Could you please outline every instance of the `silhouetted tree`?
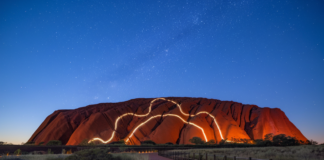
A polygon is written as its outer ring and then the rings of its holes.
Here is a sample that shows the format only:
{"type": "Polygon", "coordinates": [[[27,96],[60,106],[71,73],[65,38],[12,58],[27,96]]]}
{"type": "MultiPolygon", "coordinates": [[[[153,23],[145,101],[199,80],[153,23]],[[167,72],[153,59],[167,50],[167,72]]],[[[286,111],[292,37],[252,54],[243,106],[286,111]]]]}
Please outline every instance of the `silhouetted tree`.
{"type": "Polygon", "coordinates": [[[298,145],[301,143],[294,137],[287,136],[284,134],[280,134],[273,137],[273,145],[278,146],[291,146],[298,145]]]}
{"type": "Polygon", "coordinates": [[[282,146],[286,143],[285,142],[287,139],[285,134],[280,134],[273,137],[273,145],[278,146],[282,146]]]}
{"type": "Polygon", "coordinates": [[[155,145],[156,143],[154,141],[150,140],[146,140],[140,143],[142,144],[146,144],[155,145]]]}
{"type": "Polygon", "coordinates": [[[23,144],[25,145],[35,145],[35,142],[31,141],[32,142],[27,142],[23,144]]]}
{"type": "Polygon", "coordinates": [[[318,143],[318,142],[311,139],[310,141],[309,139],[309,144],[312,145],[317,145],[318,143]]]}
{"type": "Polygon", "coordinates": [[[57,145],[62,145],[62,142],[59,140],[53,140],[49,141],[46,145],[48,146],[57,145]]]}
{"type": "Polygon", "coordinates": [[[81,150],[74,153],[70,156],[66,157],[65,160],[121,160],[121,158],[119,157],[114,157],[110,154],[107,153],[111,151],[110,150],[109,148],[91,148],[89,149],[81,150]]]}
{"type": "Polygon", "coordinates": [[[254,139],[254,143],[258,146],[263,146],[263,144],[264,140],[260,139],[256,139],[255,141],[254,139]]]}
{"type": "Polygon", "coordinates": [[[200,144],[204,144],[204,141],[199,137],[194,137],[191,139],[189,139],[190,142],[195,144],[198,145],[200,144]]]}
{"type": "Polygon", "coordinates": [[[306,144],[306,142],[302,140],[299,140],[299,144],[306,144]]]}
{"type": "Polygon", "coordinates": [[[268,133],[270,134],[266,134],[264,137],[264,140],[272,141],[273,139],[273,133],[268,133]]]}
{"type": "Polygon", "coordinates": [[[247,144],[252,140],[247,139],[240,139],[240,142],[244,142],[242,143],[247,144]]]}
{"type": "Polygon", "coordinates": [[[210,140],[206,143],[209,145],[215,144],[215,140],[213,139],[210,140]]]}
{"type": "Polygon", "coordinates": [[[294,137],[292,137],[288,136],[286,141],[286,145],[289,146],[301,145],[300,144],[299,140],[298,140],[294,137]]]}
{"type": "Polygon", "coordinates": [[[219,143],[219,145],[224,145],[225,144],[227,139],[222,139],[219,143]]]}

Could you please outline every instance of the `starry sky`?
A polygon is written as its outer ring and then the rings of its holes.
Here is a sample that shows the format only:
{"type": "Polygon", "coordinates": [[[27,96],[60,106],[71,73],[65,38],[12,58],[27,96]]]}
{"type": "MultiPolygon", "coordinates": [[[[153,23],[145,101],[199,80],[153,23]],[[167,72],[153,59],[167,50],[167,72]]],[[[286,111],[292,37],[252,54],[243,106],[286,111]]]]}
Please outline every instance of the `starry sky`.
{"type": "Polygon", "coordinates": [[[108,102],[119,102],[131,99],[175,96],[180,97],[202,97],[239,102],[245,104],[253,104],[263,107],[280,108],[308,139],[324,143],[324,11],[324,0],[294,0],[288,1],[266,0],[152,0],[130,1],[70,1],[56,0],[50,1],[0,0],[0,141],[17,144],[27,141],[33,133],[48,115],[59,109],[73,109],[92,104],[108,102]]]}

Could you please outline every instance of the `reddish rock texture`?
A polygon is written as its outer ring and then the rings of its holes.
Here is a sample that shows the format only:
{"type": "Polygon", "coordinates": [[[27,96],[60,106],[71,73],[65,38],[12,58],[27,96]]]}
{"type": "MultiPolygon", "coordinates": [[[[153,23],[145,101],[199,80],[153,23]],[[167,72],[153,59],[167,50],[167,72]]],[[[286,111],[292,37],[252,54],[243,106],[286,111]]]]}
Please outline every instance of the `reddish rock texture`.
{"type": "MultiPolygon", "coordinates": [[[[264,138],[264,135],[271,133],[275,135],[280,134],[285,134],[288,136],[295,137],[300,140],[307,141],[303,135],[286,116],[284,112],[277,108],[261,108],[255,105],[245,105],[230,101],[222,101],[213,99],[197,98],[180,98],[170,97],[165,99],[173,100],[181,105],[183,112],[193,115],[201,111],[206,111],[215,117],[222,133],[222,136],[230,140],[234,138],[239,139],[259,139],[264,138]]],[[[48,116],[31,137],[28,141],[33,141],[37,144],[41,142],[47,143],[50,140],[61,140],[63,144],[72,145],[78,145],[82,140],[97,137],[107,141],[111,136],[117,117],[128,112],[139,114],[143,114],[148,113],[150,102],[154,99],[148,99],[140,98],[118,103],[106,103],[91,105],[73,110],[58,110],[48,116]]],[[[170,142],[180,144],[190,144],[189,140],[193,137],[200,137],[205,140],[203,133],[200,129],[192,125],[185,123],[176,117],[168,116],[154,118],[138,129],[130,139],[128,144],[140,144],[141,141],[147,140],[151,140],[157,143],[165,143],[170,142]]],[[[213,139],[217,143],[221,141],[221,136],[212,118],[207,114],[200,114],[193,117],[189,117],[182,114],[177,106],[170,102],[162,100],[156,100],[152,106],[152,110],[148,116],[144,117],[138,117],[130,115],[122,118],[118,123],[118,127],[116,133],[111,142],[122,139],[126,140],[137,126],[151,117],[151,116],[165,114],[177,114],[188,122],[195,123],[204,129],[208,141],[213,139]]]]}

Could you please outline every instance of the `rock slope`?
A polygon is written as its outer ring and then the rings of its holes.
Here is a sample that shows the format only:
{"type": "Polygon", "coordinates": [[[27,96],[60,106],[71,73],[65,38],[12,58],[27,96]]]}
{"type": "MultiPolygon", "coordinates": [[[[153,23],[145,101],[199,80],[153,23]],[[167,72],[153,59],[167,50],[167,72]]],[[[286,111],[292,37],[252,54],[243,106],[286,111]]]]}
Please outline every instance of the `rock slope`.
{"type": "Polygon", "coordinates": [[[182,98],[170,97],[164,99],[140,98],[118,103],[104,103],[92,105],[71,110],[58,110],[47,117],[34,133],[28,141],[32,141],[37,144],[41,142],[47,143],[50,140],[61,140],[63,144],[70,145],[77,145],[85,139],[100,138],[105,141],[111,139],[108,143],[124,139],[129,144],[140,144],[141,141],[147,140],[151,140],[159,144],[170,142],[176,144],[192,144],[188,141],[193,137],[200,137],[205,141],[213,140],[218,144],[223,138],[228,140],[239,139],[263,139],[265,134],[273,133],[274,135],[283,134],[305,141],[307,140],[294,124],[289,121],[284,112],[277,108],[261,108],[255,105],[244,105],[240,103],[229,101],[222,101],[214,99],[198,98],[182,98]],[[115,128],[115,123],[118,117],[126,113],[130,113],[119,119],[116,131],[115,128]],[[145,116],[135,116],[137,115],[147,115],[145,116]],[[201,114],[202,110],[206,112],[201,114]]]}

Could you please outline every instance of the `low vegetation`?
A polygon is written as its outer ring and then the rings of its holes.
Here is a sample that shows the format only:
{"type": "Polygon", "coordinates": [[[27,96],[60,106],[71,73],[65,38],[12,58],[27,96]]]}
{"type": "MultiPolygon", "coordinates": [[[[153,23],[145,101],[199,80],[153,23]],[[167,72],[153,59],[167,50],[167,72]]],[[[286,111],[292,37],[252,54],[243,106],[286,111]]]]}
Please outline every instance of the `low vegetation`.
{"type": "Polygon", "coordinates": [[[35,142],[27,142],[25,143],[23,144],[25,145],[35,145],[35,142]]]}
{"type": "Polygon", "coordinates": [[[120,160],[117,158],[115,158],[110,154],[107,153],[111,150],[108,148],[90,148],[92,149],[88,149],[75,152],[74,154],[64,159],[67,160],[92,160],[96,159],[101,160],[102,158],[102,160],[106,159],[111,160],[120,160]]]}
{"type": "Polygon", "coordinates": [[[67,151],[64,149],[62,149],[62,154],[53,154],[50,149],[48,150],[47,154],[35,155],[31,153],[27,155],[21,155],[21,151],[20,149],[15,152],[15,155],[11,155],[7,156],[6,155],[0,156],[0,160],[148,160],[148,155],[146,155],[135,153],[110,153],[110,148],[108,147],[97,148],[99,147],[95,148],[92,148],[78,151],[72,154],[71,151],[67,151]]]}
{"type": "Polygon", "coordinates": [[[154,141],[150,140],[146,140],[142,142],[141,141],[141,145],[156,145],[156,143],[154,141]]]}
{"type": "Polygon", "coordinates": [[[90,145],[95,145],[95,143],[93,142],[89,142],[89,139],[85,139],[82,141],[81,142],[79,145],[83,146],[90,145]]]}
{"type": "Polygon", "coordinates": [[[317,143],[316,141],[310,140],[304,141],[298,140],[294,137],[286,136],[285,134],[281,134],[274,136],[272,135],[274,134],[269,134],[265,135],[264,139],[251,140],[245,139],[237,139],[233,138],[230,140],[225,139],[219,142],[219,144],[215,144],[215,140],[211,140],[208,142],[203,141],[200,137],[194,137],[188,141],[194,144],[199,148],[199,146],[208,147],[208,145],[211,145],[215,147],[254,147],[275,146],[288,146],[309,145],[316,145],[317,143]]]}
{"type": "Polygon", "coordinates": [[[46,143],[47,146],[51,146],[62,145],[62,142],[58,140],[52,140],[46,143]]]}
{"type": "Polygon", "coordinates": [[[14,145],[12,143],[8,143],[6,142],[0,141],[0,145],[14,145]]]}
{"type": "MultiPolygon", "coordinates": [[[[154,141],[148,140],[141,142],[141,145],[134,145],[130,146],[126,145],[124,139],[110,144],[99,144],[99,142],[89,142],[89,140],[84,140],[79,144],[82,146],[88,146],[87,149],[75,152],[72,154],[72,149],[66,150],[62,148],[62,152],[54,151],[61,154],[53,154],[54,152],[49,148],[52,146],[59,146],[63,144],[58,140],[52,140],[46,143],[44,147],[49,146],[48,150],[30,152],[30,153],[18,149],[14,152],[1,151],[0,155],[0,159],[14,159],[18,160],[20,159],[53,160],[75,160],[106,159],[117,160],[122,159],[129,160],[133,159],[144,160],[149,158],[144,155],[133,153],[126,153],[124,152],[134,151],[138,147],[143,148],[147,147],[152,148],[174,149],[175,148],[182,149],[191,148],[190,150],[181,150],[188,153],[196,153],[196,157],[200,154],[211,154],[244,157],[290,160],[297,159],[324,159],[324,144],[318,145],[316,141],[309,140],[305,142],[297,140],[296,138],[287,136],[283,134],[274,136],[272,134],[268,134],[263,139],[255,140],[239,139],[223,140],[216,145],[215,140],[211,140],[207,142],[198,137],[194,137],[189,140],[192,144],[183,145],[175,144],[169,142],[165,144],[156,144],[154,141]],[[111,151],[109,147],[113,147],[111,151]],[[43,155],[36,155],[41,154],[43,155]]],[[[22,145],[38,145],[33,142],[27,142],[22,145]]],[[[1,141],[0,145],[9,145],[6,143],[1,141]]],[[[43,143],[37,144],[42,146],[43,143]]]]}
{"type": "MultiPolygon", "coordinates": [[[[293,160],[301,159],[310,160],[319,160],[324,159],[324,145],[317,145],[317,141],[307,140],[306,142],[298,140],[294,137],[287,136],[283,134],[273,136],[273,134],[267,134],[264,139],[254,140],[255,141],[243,139],[231,139],[230,141],[222,140],[219,144],[215,144],[210,141],[206,143],[202,139],[198,137],[194,137],[188,141],[194,144],[195,149],[181,150],[177,150],[180,152],[184,152],[188,155],[189,153],[192,157],[195,153],[195,158],[204,157],[209,154],[210,159],[213,159],[213,155],[216,155],[217,159],[223,159],[225,155],[229,159],[234,159],[234,156],[239,157],[249,157],[263,159],[293,160]],[[212,146],[212,149],[206,149],[210,146],[212,146]],[[198,149],[203,148],[205,149],[198,149]]],[[[173,150],[168,152],[171,153],[175,151],[173,150]]]]}
{"type": "Polygon", "coordinates": [[[194,152],[197,157],[199,154],[204,155],[207,153],[209,156],[211,160],[214,154],[218,156],[219,158],[223,158],[225,155],[229,158],[227,159],[232,159],[234,156],[239,157],[249,157],[261,159],[265,159],[288,160],[320,160],[324,159],[324,146],[322,145],[303,145],[299,146],[277,147],[276,146],[268,147],[261,147],[239,148],[226,148],[200,149],[196,149],[182,150],[182,152],[186,152],[191,154],[192,156],[194,152]]]}

